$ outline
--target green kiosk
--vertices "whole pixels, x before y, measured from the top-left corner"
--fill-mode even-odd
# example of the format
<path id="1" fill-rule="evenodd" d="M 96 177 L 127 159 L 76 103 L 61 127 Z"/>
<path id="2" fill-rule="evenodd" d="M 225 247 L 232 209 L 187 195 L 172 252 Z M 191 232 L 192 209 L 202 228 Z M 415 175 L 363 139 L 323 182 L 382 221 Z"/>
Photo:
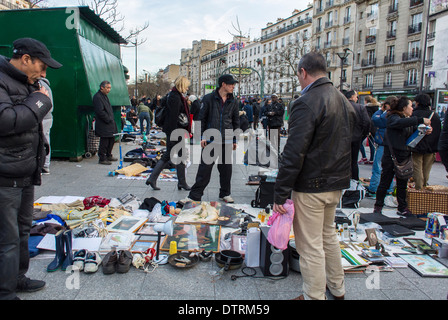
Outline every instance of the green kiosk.
<path id="1" fill-rule="evenodd" d="M 121 106 L 128 106 L 130 103 L 125 74 L 128 70 L 122 66 L 120 45 L 127 43 L 114 29 L 87 7 L 76 7 L 12 10 L 0 11 L 0 29 L 7 32 L 0 32 L 0 54 L 7 57 L 12 57 L 12 42 L 19 38 L 30 37 L 41 41 L 46 44 L 54 58 L 63 64 L 62 68 L 58 70 L 48 69 L 47 76 L 51 84 L 54 99 L 53 124 L 51 131 L 51 141 L 52 157 L 68 158 L 72 161 L 80 161 L 87 152 L 87 135 L 94 117 L 92 100 L 102 81 L 107 80 L 111 82 L 112 88 L 109 98 L 114 109 L 117 126 L 121 128 Z"/>

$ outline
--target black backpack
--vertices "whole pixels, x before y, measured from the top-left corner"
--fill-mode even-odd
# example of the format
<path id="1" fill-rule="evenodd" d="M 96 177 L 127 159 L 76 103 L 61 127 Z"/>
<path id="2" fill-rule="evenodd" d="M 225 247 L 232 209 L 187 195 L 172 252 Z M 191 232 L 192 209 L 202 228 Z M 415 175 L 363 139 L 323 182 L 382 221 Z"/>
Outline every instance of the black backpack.
<path id="1" fill-rule="evenodd" d="M 164 96 L 161 100 L 160 106 L 157 107 L 156 106 L 154 120 L 155 118 L 155 124 L 160 127 L 163 127 L 165 121 L 167 110 L 166 112 L 167 106 L 167 102 L 169 94 L 168 92 L 168 94 Z"/>

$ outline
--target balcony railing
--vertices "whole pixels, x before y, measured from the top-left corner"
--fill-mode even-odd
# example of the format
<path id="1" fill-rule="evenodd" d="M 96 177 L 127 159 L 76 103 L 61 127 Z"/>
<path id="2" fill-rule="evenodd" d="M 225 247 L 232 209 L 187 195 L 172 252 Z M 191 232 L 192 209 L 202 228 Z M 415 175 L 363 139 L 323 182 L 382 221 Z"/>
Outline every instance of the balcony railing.
<path id="1" fill-rule="evenodd" d="M 303 20 L 301 20 L 299 21 L 290 25 L 275 31 L 267 35 L 262 36 L 260 39 L 262 41 L 269 39 L 284 33 L 288 31 L 292 30 L 296 28 L 312 22 L 312 18 L 307 18 Z"/>
<path id="2" fill-rule="evenodd" d="M 350 38 L 348 37 L 344 38 L 342 40 L 342 45 L 348 45 L 350 41 Z"/>
<path id="3" fill-rule="evenodd" d="M 351 18 L 349 15 L 348 17 L 344 17 L 343 24 L 347 24 L 351 22 Z"/>
<path id="4" fill-rule="evenodd" d="M 394 55 L 388 55 L 390 56 L 385 56 L 384 59 L 384 64 L 389 64 L 394 63 L 395 57 Z"/>
<path id="5" fill-rule="evenodd" d="M 328 41 L 324 43 L 324 48 L 330 48 L 332 44 L 332 41 Z"/>
<path id="6" fill-rule="evenodd" d="M 366 37 L 366 44 L 371 44 L 376 42 L 376 35 L 370 35 Z"/>
<path id="7" fill-rule="evenodd" d="M 391 88 L 392 87 L 392 83 L 390 82 L 384 82 L 383 84 L 383 88 Z"/>
<path id="8" fill-rule="evenodd" d="M 316 33 L 318 33 L 322 31 L 322 26 L 317 26 L 316 29 Z"/>
<path id="9" fill-rule="evenodd" d="M 368 67 L 375 66 L 376 64 L 376 58 L 373 58 L 369 59 L 362 59 L 361 64 L 362 67 Z"/>
<path id="10" fill-rule="evenodd" d="M 413 50 L 415 51 L 407 52 L 403 53 L 402 61 L 408 61 L 419 60 L 421 57 L 421 50 Z"/>
<path id="11" fill-rule="evenodd" d="M 428 40 L 434 39 L 435 37 L 435 33 L 436 35 L 435 31 L 433 32 L 428 33 Z"/>
<path id="12" fill-rule="evenodd" d="M 408 80 L 404 81 L 404 87 L 412 87 L 417 86 L 417 80 Z"/>
<path id="13" fill-rule="evenodd" d="M 325 28 L 329 28 L 333 26 L 333 21 L 327 21 L 329 22 L 325 22 Z"/>
<path id="14" fill-rule="evenodd" d="M 429 59 L 425 61 L 425 65 L 428 66 L 432 66 L 433 64 L 433 59 Z"/>
<path id="15" fill-rule="evenodd" d="M 421 22 L 413 25 L 410 25 L 408 28 L 408 34 L 413 34 L 418 33 L 422 31 L 422 24 Z"/>
<path id="16" fill-rule="evenodd" d="M 386 34 L 387 39 L 397 38 L 396 37 L 396 30 L 391 30 L 393 31 L 387 31 L 387 36 Z"/>
<path id="17" fill-rule="evenodd" d="M 398 12 L 398 3 L 391 5 L 389 7 L 388 13 L 391 14 Z"/>
<path id="18" fill-rule="evenodd" d="M 410 7 L 418 6 L 419 5 L 423 4 L 424 0 L 410 0 Z"/>

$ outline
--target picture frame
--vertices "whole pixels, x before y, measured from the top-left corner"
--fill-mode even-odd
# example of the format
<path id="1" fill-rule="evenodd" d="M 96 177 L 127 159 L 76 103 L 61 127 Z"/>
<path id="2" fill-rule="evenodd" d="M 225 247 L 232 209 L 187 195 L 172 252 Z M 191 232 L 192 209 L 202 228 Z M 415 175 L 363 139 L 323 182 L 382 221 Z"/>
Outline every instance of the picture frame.
<path id="1" fill-rule="evenodd" d="M 106 230 L 110 232 L 125 232 L 134 233 L 141 228 L 144 223 L 149 219 L 145 218 L 139 218 L 131 216 L 122 216 L 106 227 Z"/>
<path id="2" fill-rule="evenodd" d="M 428 243 L 422 239 L 420 238 L 403 238 L 403 240 L 407 242 L 410 245 L 415 248 L 417 248 L 422 245 L 428 245 Z"/>
<path id="3" fill-rule="evenodd" d="M 177 247 L 179 251 L 195 252 L 204 250 L 216 253 L 220 251 L 220 246 L 221 228 L 219 225 L 197 224 L 174 224 L 173 236 L 166 235 L 162 244 L 160 250 L 165 251 L 169 251 L 171 242 L 174 241 L 177 243 Z"/>
<path id="4" fill-rule="evenodd" d="M 448 267 L 436 260 L 430 256 L 425 254 L 398 254 L 397 256 L 401 258 L 408 263 L 408 266 L 422 277 L 435 277 L 448 278 Z"/>
<path id="5" fill-rule="evenodd" d="M 134 241 L 130 249 L 130 250 L 132 253 L 137 252 L 146 252 L 147 250 L 151 248 L 155 248 L 157 242 L 155 241 L 142 241 L 137 239 L 137 240 Z"/>
<path id="6" fill-rule="evenodd" d="M 153 230 L 156 223 L 150 223 L 146 222 L 136 233 L 136 235 L 153 235 L 157 236 L 157 232 Z"/>

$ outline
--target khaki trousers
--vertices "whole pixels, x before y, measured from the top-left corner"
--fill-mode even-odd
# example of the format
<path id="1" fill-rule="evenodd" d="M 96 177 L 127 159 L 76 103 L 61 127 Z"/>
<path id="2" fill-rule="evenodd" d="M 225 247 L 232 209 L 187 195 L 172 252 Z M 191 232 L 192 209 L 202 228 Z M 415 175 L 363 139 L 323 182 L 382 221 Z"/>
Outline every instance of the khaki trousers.
<path id="1" fill-rule="evenodd" d="M 421 190 L 427 185 L 432 167 L 435 161 L 435 154 L 431 153 L 429 154 L 425 154 L 413 153 L 412 156 L 413 157 L 414 169 L 413 177 L 415 182 L 415 187 L 417 190 Z"/>
<path id="2" fill-rule="evenodd" d="M 334 296 L 345 296 L 344 272 L 342 267 L 340 246 L 335 227 L 335 211 L 342 195 L 342 191 L 331 192 L 314 194 L 293 192 L 292 199 L 294 203 L 295 213 L 293 225 L 297 250 L 300 256 L 300 268 L 303 280 L 303 293 L 306 300 L 325 300 L 326 285 Z"/>

